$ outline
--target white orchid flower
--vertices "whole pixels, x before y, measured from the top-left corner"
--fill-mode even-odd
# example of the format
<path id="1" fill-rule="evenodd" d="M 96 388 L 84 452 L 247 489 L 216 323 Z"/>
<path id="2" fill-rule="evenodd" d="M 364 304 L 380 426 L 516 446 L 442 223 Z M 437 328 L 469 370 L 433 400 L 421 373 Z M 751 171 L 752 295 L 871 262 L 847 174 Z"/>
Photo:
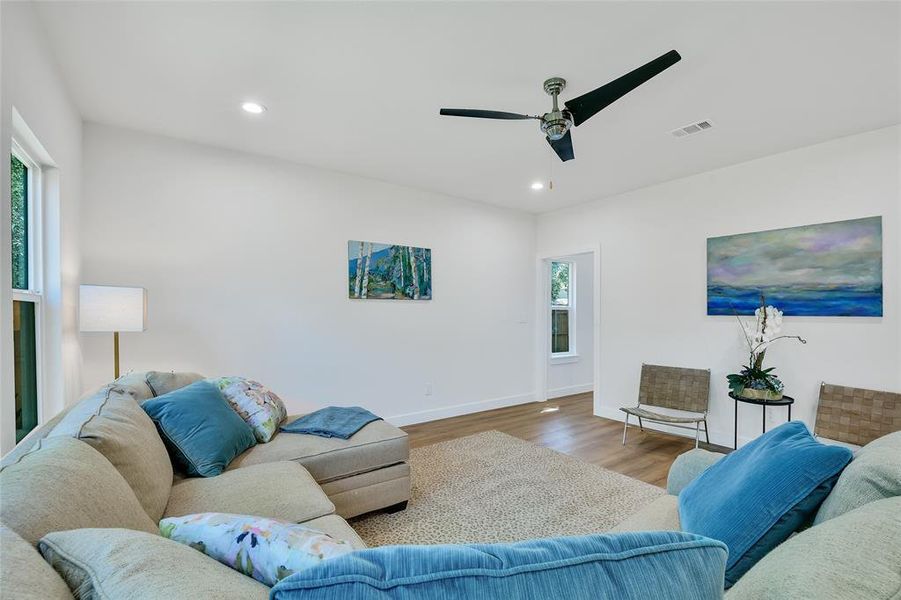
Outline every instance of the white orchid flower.
<path id="1" fill-rule="evenodd" d="M 778 339 L 789 338 L 797 339 L 803 343 L 807 342 L 798 336 L 787 336 L 781 335 L 783 319 L 783 312 L 772 305 L 763 305 L 754 311 L 754 321 L 744 321 L 736 316 L 753 360 L 762 356 L 770 345 Z"/>

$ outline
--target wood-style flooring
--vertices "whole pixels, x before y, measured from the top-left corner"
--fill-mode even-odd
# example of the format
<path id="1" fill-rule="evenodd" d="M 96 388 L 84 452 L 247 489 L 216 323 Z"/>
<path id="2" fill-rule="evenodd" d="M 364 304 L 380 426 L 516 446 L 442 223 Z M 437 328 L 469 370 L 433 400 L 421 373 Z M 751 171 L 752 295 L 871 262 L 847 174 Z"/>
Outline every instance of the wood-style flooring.
<path id="1" fill-rule="evenodd" d="M 542 403 L 531 403 L 487 411 L 409 426 L 403 428 L 409 435 L 412 448 L 466 436 L 485 431 L 496 430 L 571 455 L 580 459 L 665 488 L 668 469 L 678 455 L 694 447 L 695 440 L 645 429 L 642 433 L 637 427 L 630 427 L 626 446 L 622 445 L 623 423 L 592 415 L 592 393 L 585 393 L 552 400 Z M 558 406 L 557 411 L 541 412 Z"/>

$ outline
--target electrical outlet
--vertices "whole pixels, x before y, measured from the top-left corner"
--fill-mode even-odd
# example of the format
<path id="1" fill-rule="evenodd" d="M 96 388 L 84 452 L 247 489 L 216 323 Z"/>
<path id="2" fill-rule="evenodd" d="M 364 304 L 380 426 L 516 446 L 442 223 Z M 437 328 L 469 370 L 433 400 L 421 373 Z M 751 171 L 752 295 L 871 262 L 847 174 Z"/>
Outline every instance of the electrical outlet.
<path id="1" fill-rule="evenodd" d="M 426 383 L 425 388 L 425 395 L 427 396 L 431 396 L 432 394 L 433 389 L 431 383 Z"/>

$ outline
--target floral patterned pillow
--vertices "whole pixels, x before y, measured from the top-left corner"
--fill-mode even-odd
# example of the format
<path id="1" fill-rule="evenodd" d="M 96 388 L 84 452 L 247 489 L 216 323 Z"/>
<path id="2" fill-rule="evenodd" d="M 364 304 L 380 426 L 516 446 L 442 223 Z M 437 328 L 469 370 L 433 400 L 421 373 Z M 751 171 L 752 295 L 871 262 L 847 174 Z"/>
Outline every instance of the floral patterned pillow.
<path id="1" fill-rule="evenodd" d="M 337 540 L 328 535 L 305 526 L 261 517 L 236 515 L 221 513 L 201 513 L 187 516 L 165 518 L 160 523 L 160 532 L 164 537 L 190 546 L 222 563 L 271 587 L 280 580 L 294 573 L 311 567 L 323 560 L 343 555 L 355 550 L 349 542 Z"/>
<path id="2" fill-rule="evenodd" d="M 220 377 L 207 380 L 217 387 L 231 406 L 253 430 L 257 442 L 262 443 L 268 442 L 276 432 L 280 424 L 287 417 L 287 411 L 281 399 L 274 393 L 258 382 L 240 377 Z"/>

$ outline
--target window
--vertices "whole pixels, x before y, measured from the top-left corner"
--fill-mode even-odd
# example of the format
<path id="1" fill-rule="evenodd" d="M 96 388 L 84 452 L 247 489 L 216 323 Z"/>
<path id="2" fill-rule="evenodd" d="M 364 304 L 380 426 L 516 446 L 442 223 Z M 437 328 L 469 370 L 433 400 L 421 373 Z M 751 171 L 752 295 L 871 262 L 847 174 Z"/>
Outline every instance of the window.
<path id="1" fill-rule="evenodd" d="M 551 294 L 550 292 L 551 352 L 552 356 L 569 355 L 575 355 L 574 324 L 574 264 L 570 262 L 552 261 L 550 276 Z"/>
<path id="2" fill-rule="evenodd" d="M 41 294 L 40 242 L 40 170 L 14 140 L 12 146 L 10 177 L 11 193 L 11 255 L 12 277 L 15 420 L 17 443 L 39 423 L 40 339 Z"/>

